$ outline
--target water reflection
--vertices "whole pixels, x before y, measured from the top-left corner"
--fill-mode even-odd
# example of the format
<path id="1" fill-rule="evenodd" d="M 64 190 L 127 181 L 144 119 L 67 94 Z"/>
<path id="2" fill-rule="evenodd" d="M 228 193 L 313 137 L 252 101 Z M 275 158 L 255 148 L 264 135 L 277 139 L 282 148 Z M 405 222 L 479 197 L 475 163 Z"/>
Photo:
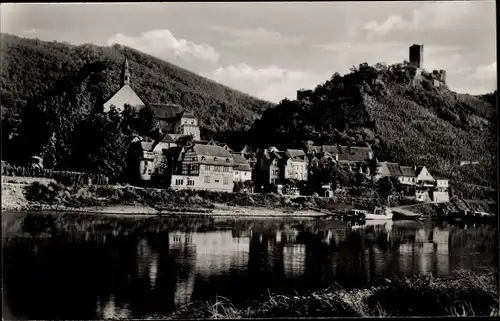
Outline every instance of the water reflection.
<path id="1" fill-rule="evenodd" d="M 115 231 L 79 231 L 48 237 L 14 237 L 3 241 L 4 261 L 5 300 L 10 313 L 17 318 L 42 319 L 71 319 L 142 318 L 153 315 L 167 316 L 175 307 L 197 300 L 214 300 L 217 295 L 226 297 L 239 306 L 272 292 L 300 292 L 325 287 L 335 282 L 347 289 L 364 286 L 380 277 L 428 272 L 440 276 L 447 276 L 457 268 L 474 269 L 495 264 L 497 233 L 495 226 L 467 226 L 438 225 L 431 222 L 371 222 L 364 226 L 347 226 L 316 221 L 298 222 L 263 220 L 239 220 L 222 224 L 223 229 L 201 232 L 166 230 L 152 228 L 147 231 L 131 233 L 122 228 L 122 233 Z"/>

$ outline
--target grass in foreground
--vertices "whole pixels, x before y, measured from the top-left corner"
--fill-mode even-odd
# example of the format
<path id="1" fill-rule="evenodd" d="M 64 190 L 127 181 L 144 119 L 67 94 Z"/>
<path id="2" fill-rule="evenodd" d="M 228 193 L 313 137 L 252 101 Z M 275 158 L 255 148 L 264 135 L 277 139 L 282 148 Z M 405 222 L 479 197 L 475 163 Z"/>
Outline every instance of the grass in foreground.
<path id="1" fill-rule="evenodd" d="M 227 299 L 218 297 L 215 302 L 194 302 L 176 311 L 170 318 L 174 319 L 195 318 L 227 319 L 240 318 L 312 317 L 336 317 L 401 316 L 499 316 L 498 288 L 494 272 L 477 275 L 468 271 L 458 271 L 458 278 L 447 280 L 435 278 L 428 275 L 421 275 L 409 278 L 399 278 L 387 279 L 374 286 L 364 289 L 347 291 L 337 286 L 332 287 L 305 295 L 271 295 L 266 302 L 257 302 L 244 309 L 237 308 Z"/>

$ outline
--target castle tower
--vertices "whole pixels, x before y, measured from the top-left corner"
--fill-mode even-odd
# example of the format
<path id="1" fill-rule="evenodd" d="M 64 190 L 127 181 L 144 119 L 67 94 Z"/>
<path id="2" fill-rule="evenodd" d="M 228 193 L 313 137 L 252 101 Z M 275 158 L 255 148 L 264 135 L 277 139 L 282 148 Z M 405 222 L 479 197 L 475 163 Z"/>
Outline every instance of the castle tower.
<path id="1" fill-rule="evenodd" d="M 423 68 L 423 45 L 419 45 L 415 44 L 409 47 L 409 57 L 410 63 L 416 67 L 417 68 Z"/>
<path id="2" fill-rule="evenodd" d="M 126 58 L 124 62 L 122 78 L 122 86 L 126 85 L 130 85 L 130 73 L 128 59 Z"/>
<path id="3" fill-rule="evenodd" d="M 440 70 L 441 80 L 442 83 L 445 84 L 446 84 L 446 71 L 444 70 Z"/>

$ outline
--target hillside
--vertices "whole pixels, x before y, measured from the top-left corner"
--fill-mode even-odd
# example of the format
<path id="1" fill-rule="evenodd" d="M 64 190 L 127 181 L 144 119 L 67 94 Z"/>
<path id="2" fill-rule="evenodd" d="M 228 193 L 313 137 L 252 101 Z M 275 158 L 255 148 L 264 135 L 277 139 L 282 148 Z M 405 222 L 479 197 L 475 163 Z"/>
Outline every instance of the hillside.
<path id="1" fill-rule="evenodd" d="M 379 63 L 373 67 L 363 64 L 344 76 L 336 74 L 329 80 L 309 92 L 305 91 L 301 100 L 283 100 L 279 105 L 264 112 L 262 118 L 256 121 L 252 129 L 255 145 L 265 142 L 283 148 L 300 146 L 310 139 L 316 144 L 332 144 L 371 145 L 380 161 L 384 160 L 398 162 L 402 165 L 426 164 L 435 175 L 451 179 L 455 190 L 469 197 L 472 190 L 486 186 L 496 188 L 496 109 L 488 100 L 452 92 L 446 86 L 432 87 L 432 74 L 423 73 L 421 83 L 412 84 L 412 67 L 405 63 L 388 66 Z M 477 166 L 459 166 L 460 160 L 476 160 L 481 163 Z"/>
<path id="2" fill-rule="evenodd" d="M 273 104 L 255 98 L 219 84 L 174 65 L 133 49 L 116 45 L 112 47 L 102 47 L 89 44 L 78 46 L 73 46 L 66 43 L 46 42 L 34 39 L 26 39 L 1 33 L 1 52 L 0 100 L 2 107 L 2 117 L 6 114 L 18 113 L 29 104 L 38 105 L 55 100 L 59 97 L 73 97 L 72 103 L 77 105 L 88 103 L 99 105 L 119 89 L 123 59 L 128 58 L 131 70 L 132 87 L 146 103 L 159 103 L 172 102 L 180 104 L 200 118 L 204 132 L 227 131 L 247 129 L 261 112 Z"/>

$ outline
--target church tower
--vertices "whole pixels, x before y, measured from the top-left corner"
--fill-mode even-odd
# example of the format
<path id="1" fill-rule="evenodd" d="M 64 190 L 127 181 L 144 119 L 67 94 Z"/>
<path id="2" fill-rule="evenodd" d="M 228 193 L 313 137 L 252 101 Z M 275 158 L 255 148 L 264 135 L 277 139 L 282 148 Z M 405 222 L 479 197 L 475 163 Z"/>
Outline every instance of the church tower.
<path id="1" fill-rule="evenodd" d="M 130 73 L 128 60 L 126 57 L 125 59 L 122 74 L 122 86 L 129 85 L 130 85 Z"/>

